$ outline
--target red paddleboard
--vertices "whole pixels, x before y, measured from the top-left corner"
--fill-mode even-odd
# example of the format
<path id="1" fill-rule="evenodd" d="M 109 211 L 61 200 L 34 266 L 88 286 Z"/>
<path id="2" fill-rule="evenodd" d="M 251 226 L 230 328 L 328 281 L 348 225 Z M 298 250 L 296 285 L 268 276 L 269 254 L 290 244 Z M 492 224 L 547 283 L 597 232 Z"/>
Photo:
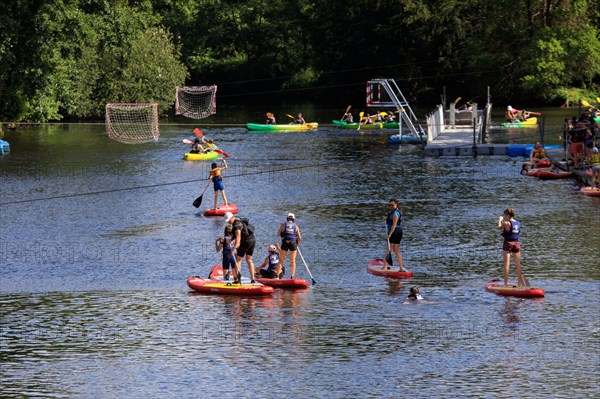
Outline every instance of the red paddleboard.
<path id="1" fill-rule="evenodd" d="M 367 269 L 371 274 L 379 276 L 383 276 L 389 278 L 401 279 L 402 278 L 408 278 L 413 276 L 413 274 L 410 270 L 404 269 L 404 271 L 400 271 L 400 270 L 396 268 L 387 270 L 383 270 L 384 260 L 382 259 L 375 259 L 368 263 Z"/>
<path id="2" fill-rule="evenodd" d="M 599 197 L 600 197 L 600 188 L 594 188 L 590 186 L 585 186 L 587 187 L 582 187 L 580 190 L 580 192 L 588 196 Z"/>
<path id="3" fill-rule="evenodd" d="M 535 162 L 534 168 L 540 168 L 549 167 L 553 164 L 550 161 L 546 160 L 542 161 L 540 161 L 536 163 Z"/>
<path id="4" fill-rule="evenodd" d="M 299 289 L 305 289 L 309 287 L 309 284 L 307 280 L 297 278 L 291 279 L 292 278 L 286 279 L 277 279 L 263 278 L 259 278 L 255 280 L 267 286 L 270 286 L 276 288 Z"/>
<path id="5" fill-rule="evenodd" d="M 486 291 L 495 293 L 499 295 L 505 296 L 509 296 L 529 298 L 533 298 L 544 297 L 545 294 L 543 289 L 534 287 L 520 286 L 513 284 L 509 283 L 509 286 L 504 286 L 504 282 L 501 280 L 491 280 L 486 283 L 485 287 Z"/>
<path id="6" fill-rule="evenodd" d="M 218 265 L 212 268 L 208 278 L 203 278 L 196 276 L 189 277 L 186 282 L 190 288 L 198 292 L 209 294 L 248 296 L 256 296 L 271 295 L 274 291 L 273 287 L 266 286 L 260 283 L 253 283 L 235 284 L 232 282 L 222 280 L 223 276 L 223 271 L 221 265 Z"/>
<path id="7" fill-rule="evenodd" d="M 238 208 L 235 204 L 229 203 L 227 206 L 223 205 L 218 206 L 217 209 L 207 209 L 203 212 L 204 216 L 222 216 L 226 214 L 224 213 L 230 212 L 234 214 L 238 213 Z"/>
<path id="8" fill-rule="evenodd" d="M 569 172 L 563 171 L 564 172 L 543 171 L 539 171 L 536 176 L 538 179 L 545 180 L 561 179 L 565 178 L 569 178 L 573 176 L 573 172 Z"/>

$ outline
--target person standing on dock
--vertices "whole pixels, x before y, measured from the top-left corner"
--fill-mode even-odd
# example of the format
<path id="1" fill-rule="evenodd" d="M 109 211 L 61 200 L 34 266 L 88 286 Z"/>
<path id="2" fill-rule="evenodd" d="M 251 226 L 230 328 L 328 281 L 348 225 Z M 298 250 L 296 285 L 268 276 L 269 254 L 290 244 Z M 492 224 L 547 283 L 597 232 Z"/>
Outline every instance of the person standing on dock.
<path id="1" fill-rule="evenodd" d="M 402 239 L 403 233 L 401 226 L 402 218 L 402 214 L 396 199 L 391 199 L 389 202 L 390 211 L 386 217 L 387 235 L 387 241 L 388 243 L 384 260 L 384 269 L 388 269 L 390 266 L 386 260 L 392 250 L 396 256 L 399 266 L 400 271 L 404 271 L 403 264 L 403 259 L 400 250 L 400 243 Z"/>
<path id="2" fill-rule="evenodd" d="M 513 208 L 508 208 L 504 211 L 503 216 L 498 217 L 498 224 L 497 229 L 502 230 L 501 234 L 504 238 L 503 247 L 504 275 L 504 286 L 508 286 L 508 281 L 511 253 L 514 257 L 514 259 L 518 281 L 518 286 L 526 286 L 521 270 L 520 255 L 520 237 L 521 227 L 519 222 L 514 219 L 515 213 Z"/>
<path id="3" fill-rule="evenodd" d="M 592 154 L 590 159 L 591 175 L 591 187 L 596 190 L 596 180 L 598 180 L 598 190 L 600 190 L 600 155 L 599 151 L 597 147 L 593 147 Z"/>

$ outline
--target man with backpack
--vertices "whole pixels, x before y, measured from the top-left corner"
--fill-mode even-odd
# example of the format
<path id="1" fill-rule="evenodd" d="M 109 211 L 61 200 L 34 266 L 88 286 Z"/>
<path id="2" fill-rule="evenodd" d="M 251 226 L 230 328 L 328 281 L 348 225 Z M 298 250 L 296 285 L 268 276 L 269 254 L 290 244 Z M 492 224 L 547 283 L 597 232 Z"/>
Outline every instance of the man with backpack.
<path id="1" fill-rule="evenodd" d="M 252 258 L 256 242 L 254 234 L 254 227 L 247 218 L 234 217 L 231 212 L 227 212 L 224 216 L 225 221 L 232 226 L 236 244 L 235 245 L 235 252 L 237 267 L 237 279 L 233 282 L 241 284 L 241 269 L 242 259 L 245 257 L 251 277 L 251 283 L 255 283 L 254 276 L 254 266 Z"/>

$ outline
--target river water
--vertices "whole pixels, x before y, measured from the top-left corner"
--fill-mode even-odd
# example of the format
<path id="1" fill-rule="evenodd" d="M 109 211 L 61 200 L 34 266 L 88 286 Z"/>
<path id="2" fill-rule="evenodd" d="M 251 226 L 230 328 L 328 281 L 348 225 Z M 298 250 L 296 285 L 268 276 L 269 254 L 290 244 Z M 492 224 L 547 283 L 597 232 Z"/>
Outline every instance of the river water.
<path id="1" fill-rule="evenodd" d="M 301 249 L 317 284 L 304 291 L 278 291 L 270 298 L 245 298 L 199 295 L 186 288 L 186 277 L 205 274 L 220 259 L 213 246 L 225 223 L 219 218 L 202 217 L 202 210 L 212 205 L 212 188 L 206 193 L 200 211 L 191 205 L 207 184 L 208 163 L 182 161 L 184 138 L 193 139 L 193 125 L 163 124 L 159 143 L 124 145 L 107 139 L 102 125 L 56 125 L 23 127 L 6 135 L 13 153 L 0 159 L 1 180 L 0 207 L 0 396 L 73 398 L 290 397 L 480 398 L 599 397 L 600 279 L 598 256 L 600 245 L 600 200 L 579 195 L 573 181 L 540 181 L 519 175 L 520 160 L 503 157 L 426 158 L 420 146 L 387 146 L 387 133 L 337 131 L 327 126 L 310 133 L 248 134 L 243 127 L 199 126 L 231 155 L 225 181 L 227 196 L 256 227 L 257 247 L 254 259 L 260 264 L 287 212 L 295 212 L 304 239 Z M 502 276 L 501 239 L 495 224 L 505 207 L 513 207 L 523 226 L 523 268 L 531 284 L 546 289 L 545 299 L 507 299 L 484 291 L 485 281 Z M 372 258 L 384 256 L 384 218 L 389 198 L 398 198 L 404 215 L 402 250 L 406 267 L 415 272 L 411 281 L 391 281 L 368 274 L 365 267 Z M 405 298 L 411 285 L 419 286 L 428 303 L 408 303 Z M 532 132 L 498 130 L 492 139 L 514 141 Z M 299 259 L 297 276 L 311 279 Z"/>

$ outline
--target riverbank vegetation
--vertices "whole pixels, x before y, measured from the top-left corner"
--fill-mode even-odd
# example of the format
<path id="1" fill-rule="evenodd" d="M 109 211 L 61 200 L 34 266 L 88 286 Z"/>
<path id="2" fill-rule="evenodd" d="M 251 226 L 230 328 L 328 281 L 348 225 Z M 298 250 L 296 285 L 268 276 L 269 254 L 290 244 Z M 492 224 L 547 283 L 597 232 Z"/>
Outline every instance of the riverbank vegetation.
<path id="1" fill-rule="evenodd" d="M 542 104 L 557 104 L 584 99 L 593 102 L 600 92 L 600 5 L 597 0 L 462 1 L 452 0 L 351 0 L 340 2 L 325 0 L 262 0 L 240 1 L 196 0 L 15 0 L 0 4 L 0 120 L 37 121 L 102 118 L 106 102 L 158 102 L 162 114 L 172 109 L 175 85 L 218 84 L 219 103 L 235 104 L 278 95 L 317 101 L 334 101 L 344 94 L 363 98 L 365 81 L 376 76 L 395 78 L 410 101 L 437 104 L 442 88 L 463 97 L 484 96 L 489 85 L 497 103 L 515 99 Z"/>

